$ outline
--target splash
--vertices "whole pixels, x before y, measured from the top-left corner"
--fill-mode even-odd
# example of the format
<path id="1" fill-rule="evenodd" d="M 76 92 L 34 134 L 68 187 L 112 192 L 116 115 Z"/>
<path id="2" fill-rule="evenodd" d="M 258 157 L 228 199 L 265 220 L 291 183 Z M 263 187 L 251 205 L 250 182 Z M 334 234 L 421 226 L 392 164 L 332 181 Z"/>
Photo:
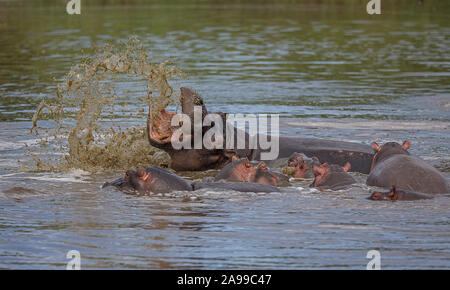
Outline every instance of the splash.
<path id="1" fill-rule="evenodd" d="M 115 124 L 114 117 L 117 113 L 115 105 L 118 95 L 114 82 L 120 77 L 127 77 L 142 83 L 145 93 L 140 99 L 144 108 L 151 104 L 153 111 L 158 112 L 179 99 L 169 81 L 175 81 L 184 77 L 182 71 L 168 61 L 159 63 L 151 62 L 140 41 L 132 38 L 116 47 L 109 44 L 101 47 L 94 47 L 94 54 L 71 68 L 57 88 L 55 98 L 42 100 L 32 119 L 33 125 L 31 132 L 40 139 L 38 148 L 29 148 L 28 152 L 32 159 L 31 164 L 25 164 L 25 168 L 36 171 L 54 171 L 80 169 L 92 172 L 143 167 L 155 164 L 165 166 L 170 162 L 167 154 L 149 145 L 145 129 L 133 127 L 124 130 Z M 37 127 L 40 120 L 48 120 L 51 124 L 43 128 Z M 141 109 L 139 113 L 143 113 L 145 109 Z"/>

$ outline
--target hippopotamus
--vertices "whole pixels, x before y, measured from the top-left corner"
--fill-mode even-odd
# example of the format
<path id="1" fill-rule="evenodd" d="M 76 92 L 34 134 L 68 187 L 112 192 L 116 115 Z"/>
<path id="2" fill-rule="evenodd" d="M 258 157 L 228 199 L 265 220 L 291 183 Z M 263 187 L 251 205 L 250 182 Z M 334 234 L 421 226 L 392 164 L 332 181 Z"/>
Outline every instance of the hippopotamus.
<path id="1" fill-rule="evenodd" d="M 347 174 L 351 167 L 351 165 L 348 161 L 343 167 L 335 164 L 329 165 L 326 163 L 321 164 L 320 166 L 314 165 L 313 169 L 314 171 L 315 178 L 313 182 L 309 187 L 320 187 L 320 188 L 337 190 L 345 188 L 352 184 L 356 183 L 356 181 L 351 175 Z"/>
<path id="2" fill-rule="evenodd" d="M 320 166 L 320 162 L 318 158 L 314 156 L 314 157 L 310 158 L 303 154 L 295 152 L 289 158 L 287 162 L 288 167 L 283 170 L 283 173 L 287 173 L 295 178 L 314 178 L 314 171 L 313 169 L 314 165 Z"/>
<path id="3" fill-rule="evenodd" d="M 142 194 L 151 192 L 156 193 L 165 193 L 177 190 L 178 191 L 192 191 L 192 185 L 184 179 L 173 173 L 167 170 L 157 166 L 146 167 L 145 171 L 141 169 L 133 170 L 127 170 L 124 177 L 117 179 L 110 183 L 106 182 L 102 187 L 103 188 L 109 186 L 114 186 L 122 190 L 133 189 Z"/>
<path id="4" fill-rule="evenodd" d="M 221 171 L 218 173 L 214 179 L 215 181 L 219 181 L 223 180 L 237 182 L 252 182 L 271 185 L 274 186 L 288 185 L 289 178 L 281 173 L 275 172 L 271 170 L 266 166 L 264 162 L 251 162 L 247 157 L 239 159 L 235 156 L 232 157 L 232 162 L 223 167 Z"/>
<path id="5" fill-rule="evenodd" d="M 250 182 L 246 183 L 236 182 L 193 182 L 192 184 L 193 190 L 205 189 L 214 189 L 231 190 L 241 192 L 279 192 L 279 189 L 277 187 L 265 184 Z"/>
<path id="6" fill-rule="evenodd" d="M 260 161 L 262 153 L 270 151 L 267 149 L 262 149 L 258 141 L 256 149 L 239 149 L 237 140 L 238 136 L 243 136 L 246 145 L 250 139 L 260 137 L 251 137 L 246 132 L 242 132 L 227 121 L 227 113 L 217 112 L 224 125 L 222 140 L 218 139 L 223 145 L 208 149 L 203 143 L 200 147 L 194 147 L 195 132 L 200 131 L 202 138 L 209 128 L 213 127 L 213 123 L 206 125 L 202 123 L 203 127 L 199 130 L 183 133 L 183 140 L 187 140 L 193 145 L 189 148 L 174 148 L 171 141 L 181 136 L 174 136 L 174 132 L 183 126 L 181 121 L 179 125 L 172 125 L 172 119 L 176 113 L 163 109 L 159 111 L 153 109 L 150 103 L 147 124 L 148 139 L 151 145 L 167 152 L 171 158 L 171 168 L 177 171 L 196 171 L 212 169 L 219 169 L 229 163 L 232 156 L 236 155 L 240 158 L 247 158 L 252 161 Z M 316 156 L 320 161 L 344 166 L 346 162 L 350 162 L 352 171 L 368 174 L 370 170 L 370 165 L 373 158 L 373 152 L 370 146 L 346 141 L 338 141 L 309 138 L 296 138 L 279 136 L 279 151 L 278 158 L 286 158 L 296 151 L 302 153 L 309 157 Z M 182 113 L 189 117 L 192 125 L 195 105 L 201 109 L 201 117 L 204 118 L 209 113 L 203 100 L 193 89 L 181 86 L 181 94 L 180 98 Z M 234 133 L 234 147 L 230 149 L 225 146 L 227 129 L 231 126 Z"/>
<path id="7" fill-rule="evenodd" d="M 113 186 L 121 190 L 126 191 L 135 190 L 141 194 L 156 193 L 167 193 L 173 191 L 191 191 L 206 188 L 238 191 L 243 192 L 279 192 L 278 188 L 270 185 L 251 182 L 247 183 L 235 182 L 197 182 L 189 183 L 188 181 L 166 169 L 156 166 L 152 166 L 145 169 L 127 170 L 125 176 L 117 179 L 111 182 L 107 182 L 103 184 L 102 188 Z"/>
<path id="8" fill-rule="evenodd" d="M 389 142 L 381 146 L 374 142 L 372 143 L 372 147 L 375 153 L 371 167 L 371 171 L 367 179 L 366 184 L 372 186 L 376 186 L 386 188 L 390 188 L 394 186 L 399 189 L 422 193 L 450 193 L 450 187 L 444 176 L 436 169 L 421 159 L 412 155 L 407 151 L 411 145 L 409 141 L 405 140 L 402 145 L 395 142 Z"/>
<path id="9" fill-rule="evenodd" d="M 405 190 L 397 190 L 395 186 L 393 186 L 391 190 L 388 192 L 379 192 L 377 191 L 372 193 L 370 197 L 367 199 L 373 200 L 377 200 L 394 201 L 401 200 L 410 201 L 426 199 L 431 199 L 434 197 L 431 195 L 426 194 Z"/>

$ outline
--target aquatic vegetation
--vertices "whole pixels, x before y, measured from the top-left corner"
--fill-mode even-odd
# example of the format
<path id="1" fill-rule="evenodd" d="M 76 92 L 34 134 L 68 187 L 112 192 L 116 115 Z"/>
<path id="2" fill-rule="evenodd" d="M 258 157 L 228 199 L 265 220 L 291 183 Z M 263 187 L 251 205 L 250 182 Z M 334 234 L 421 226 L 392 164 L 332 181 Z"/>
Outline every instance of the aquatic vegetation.
<path id="1" fill-rule="evenodd" d="M 118 76 L 127 76 L 135 78 L 145 87 L 146 95 L 138 99 L 142 102 L 143 108 L 149 105 L 157 112 L 178 100 L 179 96 L 175 92 L 174 87 L 168 82 L 177 80 L 185 76 L 182 71 L 168 61 L 164 61 L 159 63 L 151 61 L 141 42 L 134 37 L 116 47 L 109 44 L 101 47 L 95 47 L 93 56 L 88 56 L 83 59 L 82 63 L 74 65 L 57 86 L 56 98 L 44 99 L 38 107 L 32 119 L 33 123 L 31 133 L 36 135 L 40 140 L 38 148 L 30 147 L 28 152 L 32 157 L 33 162 L 24 166 L 30 170 L 65 170 L 73 168 L 78 168 L 92 172 L 105 170 L 126 169 L 136 166 L 146 166 L 154 164 L 167 165 L 169 159 L 166 154 L 149 145 L 144 128 L 133 128 L 122 129 L 114 123 L 112 117 L 114 110 L 114 104 L 118 97 L 114 83 Z M 53 124 L 44 128 L 38 128 L 38 121 L 47 119 Z"/>

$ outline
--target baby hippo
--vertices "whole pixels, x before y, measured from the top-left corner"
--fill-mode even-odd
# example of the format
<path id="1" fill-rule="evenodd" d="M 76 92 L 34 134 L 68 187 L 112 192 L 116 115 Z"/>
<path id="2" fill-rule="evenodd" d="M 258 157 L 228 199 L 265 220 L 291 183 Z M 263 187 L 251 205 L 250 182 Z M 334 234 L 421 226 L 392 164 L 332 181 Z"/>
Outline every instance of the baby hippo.
<path id="1" fill-rule="evenodd" d="M 434 197 L 433 196 L 421 193 L 414 192 L 405 190 L 396 190 L 395 186 L 393 186 L 390 192 L 373 192 L 369 199 L 372 200 L 396 201 L 399 200 L 411 201 L 425 199 L 431 199 Z"/>
<path id="2" fill-rule="evenodd" d="M 291 175 L 295 178 L 314 178 L 314 171 L 313 169 L 314 165 L 320 166 L 319 158 L 315 157 L 310 158 L 303 154 L 295 152 L 289 157 L 288 162 L 288 167 L 281 172 Z"/>
<path id="3" fill-rule="evenodd" d="M 319 166 L 316 165 L 313 167 L 315 178 L 313 182 L 310 186 L 313 187 L 319 187 L 321 188 L 337 190 L 345 188 L 352 184 L 356 183 L 356 181 L 351 175 L 347 173 L 350 170 L 351 166 L 348 161 L 343 167 L 336 165 L 329 165 L 325 163 Z"/>
<path id="4" fill-rule="evenodd" d="M 268 168 L 263 161 L 258 163 L 250 162 L 248 158 L 244 158 L 238 159 L 233 155 L 232 162 L 223 167 L 223 168 L 217 175 L 214 180 L 218 181 L 222 180 L 236 182 L 252 182 L 276 186 L 288 185 L 288 177 L 280 173 L 272 171 Z"/>
<path id="5" fill-rule="evenodd" d="M 133 189 L 142 194 L 153 193 L 167 193 L 175 190 L 182 191 L 192 191 L 192 186 L 186 180 L 171 172 L 157 166 L 146 167 L 145 171 L 141 169 L 127 171 L 125 176 L 114 181 L 105 183 L 102 188 L 109 186 L 114 186 L 122 190 Z"/>

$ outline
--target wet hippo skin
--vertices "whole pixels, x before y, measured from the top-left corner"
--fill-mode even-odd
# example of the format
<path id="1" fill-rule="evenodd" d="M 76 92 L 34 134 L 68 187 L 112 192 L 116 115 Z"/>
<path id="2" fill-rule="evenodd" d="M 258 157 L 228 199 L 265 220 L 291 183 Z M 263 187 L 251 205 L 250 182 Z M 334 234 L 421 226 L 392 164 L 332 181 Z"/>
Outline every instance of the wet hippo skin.
<path id="1" fill-rule="evenodd" d="M 389 142 L 381 146 L 373 142 L 372 146 L 376 153 L 372 163 L 372 169 L 366 181 L 367 185 L 388 188 L 394 186 L 398 189 L 406 190 L 423 193 L 449 193 L 450 189 L 449 184 L 440 172 L 432 166 L 428 164 L 423 160 L 415 156 L 410 155 L 408 151 L 410 145 L 410 141 L 406 141 L 401 145 L 395 142 Z"/>
<path id="2" fill-rule="evenodd" d="M 250 160 L 261 160 L 261 153 L 265 151 L 258 148 L 254 149 L 207 149 L 203 147 L 200 149 L 183 149 L 177 150 L 172 147 L 171 140 L 173 133 L 178 127 L 171 127 L 171 119 L 175 113 L 169 112 L 164 109 L 160 112 L 153 112 L 150 105 L 147 127 L 149 141 L 152 146 L 159 148 L 167 152 L 171 158 L 171 168 L 178 171 L 189 171 L 213 169 L 221 168 L 226 164 L 230 162 L 231 157 L 235 155 L 241 158 L 247 158 Z M 295 152 L 302 153 L 309 157 L 316 156 L 320 161 L 343 166 L 349 161 L 353 171 L 369 174 L 370 166 L 373 156 L 373 152 L 370 146 L 351 142 L 303 138 L 285 137 L 279 136 L 279 153 L 278 158 L 288 157 Z M 203 118 L 208 112 L 203 100 L 195 91 L 189 88 L 181 87 L 181 102 L 182 112 L 190 117 L 194 106 L 201 106 Z M 234 132 L 235 144 L 238 137 L 238 129 L 233 128 Z M 218 112 L 224 122 L 226 119 L 227 113 Z M 244 133 L 246 143 L 248 145 L 249 135 Z M 224 141 L 226 138 L 226 125 L 224 127 Z M 210 127 L 203 127 L 202 134 Z M 227 126 L 231 126 L 228 122 Z"/>
<path id="3" fill-rule="evenodd" d="M 288 182 L 289 178 L 283 174 L 270 170 L 263 161 L 257 162 L 251 162 L 247 157 L 239 159 L 235 156 L 232 157 L 232 162 L 224 166 L 214 179 L 216 181 L 220 181 L 222 180 L 234 182 L 251 182 L 265 184 L 275 186 L 284 186 L 290 185 Z"/>
<path id="4" fill-rule="evenodd" d="M 320 166 L 319 158 L 315 157 L 310 158 L 303 154 L 304 153 L 300 153 L 294 152 L 286 161 L 287 168 L 286 166 L 283 171 L 295 178 L 314 178 L 314 171 L 313 169 L 314 165 Z"/>
<path id="5" fill-rule="evenodd" d="M 310 186 L 313 187 L 320 187 L 318 188 L 337 190 L 346 188 L 352 184 L 356 183 L 356 180 L 352 176 L 347 173 L 350 169 L 351 166 L 349 162 L 343 167 L 334 164 L 329 166 L 326 162 L 320 166 L 314 165 L 313 169 L 314 169 L 315 178 L 313 182 Z"/>
<path id="6" fill-rule="evenodd" d="M 192 184 L 193 190 L 205 189 L 206 188 L 217 189 L 230 190 L 242 192 L 280 192 L 279 188 L 265 184 L 255 183 L 249 182 L 245 183 L 239 182 L 193 182 Z"/>
<path id="7" fill-rule="evenodd" d="M 392 189 L 388 192 L 373 192 L 369 198 L 367 198 L 371 200 L 386 201 L 395 201 L 399 200 L 410 201 L 428 199 L 432 199 L 433 197 L 432 195 L 421 193 L 405 190 L 398 190 L 394 187 L 392 187 Z"/>
<path id="8" fill-rule="evenodd" d="M 195 182 L 191 183 L 179 176 L 165 169 L 156 166 L 152 166 L 145 169 L 129 170 L 126 172 L 125 176 L 117 179 L 111 182 L 107 182 L 103 184 L 102 188 L 112 186 L 124 191 L 131 191 L 135 190 L 141 194 L 158 193 L 165 193 L 173 191 L 190 191 L 204 188 L 228 190 L 232 190 L 242 192 L 279 192 L 278 188 L 270 185 L 250 182 Z"/>
<path id="9" fill-rule="evenodd" d="M 151 192 L 156 193 L 164 193 L 177 190 L 182 191 L 191 191 L 192 188 L 189 182 L 175 174 L 165 169 L 156 166 L 146 167 L 146 170 L 139 169 L 126 171 L 125 177 L 117 179 L 112 182 L 107 182 L 103 184 L 102 188 L 109 186 L 113 186 L 121 190 L 128 190 L 133 189 L 142 194 Z"/>

